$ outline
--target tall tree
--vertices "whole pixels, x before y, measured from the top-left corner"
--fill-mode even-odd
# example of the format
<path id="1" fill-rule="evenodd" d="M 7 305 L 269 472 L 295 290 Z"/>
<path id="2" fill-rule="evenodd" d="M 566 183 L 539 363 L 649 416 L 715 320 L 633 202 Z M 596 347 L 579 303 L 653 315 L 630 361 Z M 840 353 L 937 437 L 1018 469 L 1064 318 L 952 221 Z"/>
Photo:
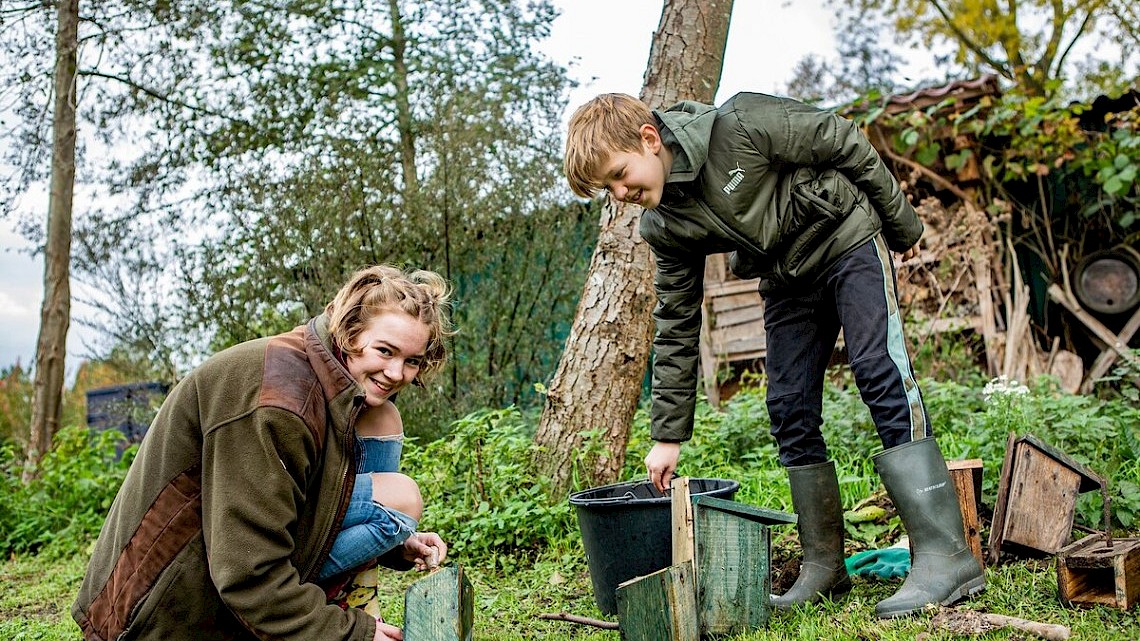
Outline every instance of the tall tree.
<path id="1" fill-rule="evenodd" d="M 1131 34 L 1134 46 L 1135 30 L 1127 21 L 1135 16 L 1130 4 L 1112 0 L 1034 0 L 1018 2 L 1001 2 L 997 0 L 858 0 L 853 3 L 829 0 L 829 5 L 842 11 L 862 11 L 881 12 L 889 17 L 901 39 L 914 41 L 927 48 L 948 44 L 954 49 L 954 61 L 973 73 L 984 71 L 995 72 L 1033 94 L 1043 95 L 1051 91 L 1052 81 L 1065 78 L 1067 64 L 1076 44 L 1096 33 L 1098 21 L 1120 38 Z"/>
<path id="2" fill-rule="evenodd" d="M 594 232 L 578 207 L 558 207 L 558 124 L 568 83 L 565 70 L 537 52 L 535 43 L 547 36 L 555 13 L 549 2 L 454 0 L 313 2 L 300 0 L 272 4 L 250 0 L 177 0 L 154 8 L 154 23 L 114 56 L 116 67 L 89 71 L 120 80 L 121 96 L 101 96 L 142 116 L 138 152 L 107 178 L 136 199 L 133 206 L 92 213 L 79 234 L 80 267 L 120 303 L 103 308 L 109 334 L 138 351 L 168 352 L 176 337 L 203 337 L 211 350 L 285 329 L 318 312 L 349 272 L 365 263 L 399 262 L 444 272 L 458 285 L 454 366 L 432 395 L 403 404 L 407 424 L 414 430 L 428 422 L 437 433 L 466 408 L 517 402 L 551 371 L 583 276 Z M 164 287 L 173 288 L 162 303 L 148 298 Z M 428 404 L 439 410 L 434 416 L 416 416 Z M 107 113 L 110 120 L 131 114 Z"/>
<path id="3" fill-rule="evenodd" d="M 34 378 L 34 396 L 28 453 L 29 463 L 35 465 L 50 448 L 53 436 L 59 428 L 64 384 L 66 344 L 70 318 L 70 272 L 72 211 L 75 176 L 76 114 L 76 81 L 79 13 L 77 0 L 61 0 L 57 7 L 57 17 L 52 156 L 44 266 L 44 298 L 41 308 L 41 323 L 37 342 Z"/>
<path id="4" fill-rule="evenodd" d="M 557 496 L 569 489 L 573 479 L 574 463 L 588 432 L 600 431 L 606 451 L 582 471 L 591 483 L 603 483 L 616 479 L 623 465 L 631 424 L 640 396 L 653 334 L 651 313 L 655 300 L 652 284 L 653 264 L 649 249 L 637 232 L 642 208 L 608 199 L 601 214 L 599 237 L 569 338 L 549 390 L 535 441 L 544 451 L 537 463 L 552 479 Z M 640 98 L 655 109 L 684 99 L 713 102 L 719 84 L 733 0 L 666 0 L 652 45 Z"/>

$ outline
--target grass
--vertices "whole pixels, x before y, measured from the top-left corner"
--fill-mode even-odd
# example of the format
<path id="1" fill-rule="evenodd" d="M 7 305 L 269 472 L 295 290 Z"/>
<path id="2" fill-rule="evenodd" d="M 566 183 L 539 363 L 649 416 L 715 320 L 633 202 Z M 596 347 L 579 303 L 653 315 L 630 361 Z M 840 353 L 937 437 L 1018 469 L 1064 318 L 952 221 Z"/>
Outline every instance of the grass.
<path id="1" fill-rule="evenodd" d="M 550 639 L 617 641 L 617 632 L 539 618 L 541 614 L 561 612 L 614 622 L 597 609 L 575 520 L 565 500 L 550 506 L 535 472 L 528 467 L 534 423 L 514 409 L 476 413 L 455 424 L 451 438 L 424 445 L 409 443 L 404 451 L 411 475 L 420 481 L 428 507 L 424 522 L 452 544 L 452 561 L 462 564 L 475 589 L 475 641 Z M 1058 394 L 1049 387 L 1036 388 L 1031 394 L 988 402 L 976 390 L 954 382 L 924 387 L 946 458 L 982 458 L 986 463 L 982 502 L 992 506 L 1007 432 L 1032 432 L 1111 479 L 1118 536 L 1140 536 L 1140 409 L 1127 404 Z M 792 509 L 786 478 L 767 428 L 763 389 L 739 392 L 721 413 L 698 405 L 698 433 L 686 449 L 683 475 L 740 480 L 738 501 L 784 511 Z M 0 640 L 77 641 L 81 636 L 68 611 L 83 575 L 86 558 L 75 552 L 88 546 L 85 520 L 35 555 L 13 555 L 0 564 Z M 958 608 L 1068 626 L 1076 639 L 1135 641 L 1140 635 L 1136 614 L 1107 607 L 1072 608 L 1058 601 L 1056 569 L 1051 561 L 1014 561 L 987 569 L 988 590 Z M 947 615 L 930 613 L 891 622 L 874 618 L 874 604 L 896 591 L 899 581 L 856 579 L 854 591 L 843 599 L 787 613 L 774 613 L 767 628 L 734 638 L 738 641 L 817 639 L 844 641 L 963 638 L 940 623 Z M 91 485 L 114 487 L 101 455 L 76 451 L 61 457 L 55 485 L 74 491 L 50 494 L 12 483 L 0 497 L 0 515 L 7 509 L 17 525 L 34 526 L 32 534 L 49 538 L 62 527 L 42 514 L 85 514 L 104 509 L 75 498 L 91 498 Z M 869 456 L 878 440 L 865 408 L 850 388 L 829 389 L 824 427 L 839 473 L 843 505 L 849 509 L 882 491 Z M 897 515 L 873 522 L 848 524 L 848 553 L 890 545 L 902 534 Z M 379 606 L 386 621 L 402 624 L 404 590 L 421 575 L 381 572 Z M 773 528 L 773 583 L 786 586 L 784 568 L 800 554 L 793 528 Z M 645 474 L 639 459 L 647 448 L 647 418 L 640 412 L 632 436 L 625 480 Z M 1090 491 L 1078 501 L 1076 523 L 1100 526 L 1099 496 Z M 985 639 L 1031 639 L 1027 633 L 1002 628 L 985 634 Z"/>
<path id="2" fill-rule="evenodd" d="M 545 550 L 535 558 L 500 558 L 493 572 L 464 563 L 475 592 L 475 640 L 480 641 L 518 641 L 540 639 L 569 639 L 583 641 L 616 641 L 619 633 L 566 622 L 539 619 L 539 614 L 563 612 L 615 622 L 616 617 L 602 615 L 595 604 L 586 565 L 580 549 L 569 548 Z M 1134 613 L 1107 607 L 1069 608 L 1058 601 L 1056 571 L 1050 561 L 1016 561 L 986 570 L 989 584 L 985 592 L 958 607 L 1070 627 L 1075 639 L 1096 639 L 1100 641 L 1134 641 L 1140 637 L 1140 622 Z M 928 641 L 963 637 L 938 626 L 932 613 L 896 620 L 878 620 L 873 616 L 874 604 L 895 591 L 900 581 L 870 580 L 856 577 L 854 590 L 842 599 L 785 613 L 773 613 L 768 628 L 729 638 L 735 641 L 771 641 L 827 638 L 832 641 L 909 640 L 923 636 Z M 81 635 L 67 612 L 82 576 L 85 560 L 81 556 L 49 561 L 35 557 L 17 557 L 0 564 L 0 583 L 6 587 L 0 601 L 0 639 L 15 641 L 76 641 Z M 403 591 L 421 574 L 382 572 L 381 611 L 387 621 L 400 625 L 403 614 Z M 1029 639 L 1033 636 L 1006 628 L 985 633 L 986 640 Z"/>
<path id="3" fill-rule="evenodd" d="M 73 641 L 81 639 L 80 630 L 70 616 L 70 606 L 82 580 L 86 564 L 86 558 L 75 556 L 54 560 L 48 555 L 36 556 L 15 556 L 0 565 L 0 586 L 5 587 L 0 593 L 0 638 L 9 641 Z"/>

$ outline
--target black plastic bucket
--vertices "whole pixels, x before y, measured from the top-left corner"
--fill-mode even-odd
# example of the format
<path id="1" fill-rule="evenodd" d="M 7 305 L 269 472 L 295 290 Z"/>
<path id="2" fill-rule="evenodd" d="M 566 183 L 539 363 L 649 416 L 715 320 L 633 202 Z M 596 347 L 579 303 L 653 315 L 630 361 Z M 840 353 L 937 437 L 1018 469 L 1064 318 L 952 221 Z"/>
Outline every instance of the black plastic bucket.
<path id="1" fill-rule="evenodd" d="M 575 508 L 597 605 L 604 614 L 617 614 L 616 589 L 618 585 L 630 579 L 649 574 L 670 565 L 672 561 L 671 520 L 671 499 L 657 491 L 647 480 L 614 484 L 572 493 L 568 501 Z M 689 479 L 690 495 L 707 495 L 731 500 L 739 488 L 738 481 L 722 479 Z"/>

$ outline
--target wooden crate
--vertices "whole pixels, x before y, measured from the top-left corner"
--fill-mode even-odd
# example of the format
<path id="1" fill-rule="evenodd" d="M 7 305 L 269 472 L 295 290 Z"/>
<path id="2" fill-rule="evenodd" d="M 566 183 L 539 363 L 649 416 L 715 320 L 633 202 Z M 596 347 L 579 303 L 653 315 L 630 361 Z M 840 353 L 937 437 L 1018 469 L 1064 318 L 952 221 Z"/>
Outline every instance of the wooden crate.
<path id="1" fill-rule="evenodd" d="M 766 627 L 770 613 L 769 600 L 771 588 L 770 571 L 770 525 L 794 523 L 796 519 L 793 515 L 705 495 L 693 497 L 693 531 L 695 547 L 698 619 L 702 636 L 735 634 Z"/>
<path id="2" fill-rule="evenodd" d="M 451 565 L 432 572 L 426 577 L 415 582 L 406 590 L 405 605 L 404 638 L 408 641 L 471 641 L 473 633 L 473 592 L 471 584 L 461 566 Z"/>
<path id="3" fill-rule="evenodd" d="M 696 641 L 700 639 L 692 562 L 686 562 L 669 566 L 656 572 L 629 580 L 618 585 L 616 595 L 621 638 L 625 641 Z"/>
<path id="4" fill-rule="evenodd" d="M 1100 488 L 1102 484 L 1100 477 L 1084 466 L 1031 435 L 1018 438 L 1012 432 L 1008 438 L 989 541 L 989 564 L 996 563 L 1003 548 L 1033 555 L 1054 555 L 1069 543 L 1073 526 L 1077 494 Z"/>
<path id="5" fill-rule="evenodd" d="M 1062 549 L 1057 556 L 1058 584 L 1060 598 L 1065 602 L 1080 605 L 1105 605 L 1127 610 L 1133 607 L 1140 598 L 1140 538 L 1113 539 L 1111 547 L 1107 546 L 1105 534 L 1092 534 Z"/>

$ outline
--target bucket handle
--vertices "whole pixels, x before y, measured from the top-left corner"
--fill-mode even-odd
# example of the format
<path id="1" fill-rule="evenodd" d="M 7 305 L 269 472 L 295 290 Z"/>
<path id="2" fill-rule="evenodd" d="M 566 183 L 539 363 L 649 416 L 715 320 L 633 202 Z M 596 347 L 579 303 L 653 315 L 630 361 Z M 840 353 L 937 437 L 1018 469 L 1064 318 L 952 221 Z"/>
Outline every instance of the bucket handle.
<path id="1" fill-rule="evenodd" d="M 633 480 L 631 484 L 635 486 L 644 484 L 648 484 L 651 497 L 636 497 L 631 490 L 627 490 L 623 495 L 589 500 L 589 505 L 605 506 L 617 504 L 624 504 L 630 501 L 636 501 L 652 499 L 666 498 L 666 495 L 658 491 L 653 485 L 648 483 L 648 478 Z"/>

